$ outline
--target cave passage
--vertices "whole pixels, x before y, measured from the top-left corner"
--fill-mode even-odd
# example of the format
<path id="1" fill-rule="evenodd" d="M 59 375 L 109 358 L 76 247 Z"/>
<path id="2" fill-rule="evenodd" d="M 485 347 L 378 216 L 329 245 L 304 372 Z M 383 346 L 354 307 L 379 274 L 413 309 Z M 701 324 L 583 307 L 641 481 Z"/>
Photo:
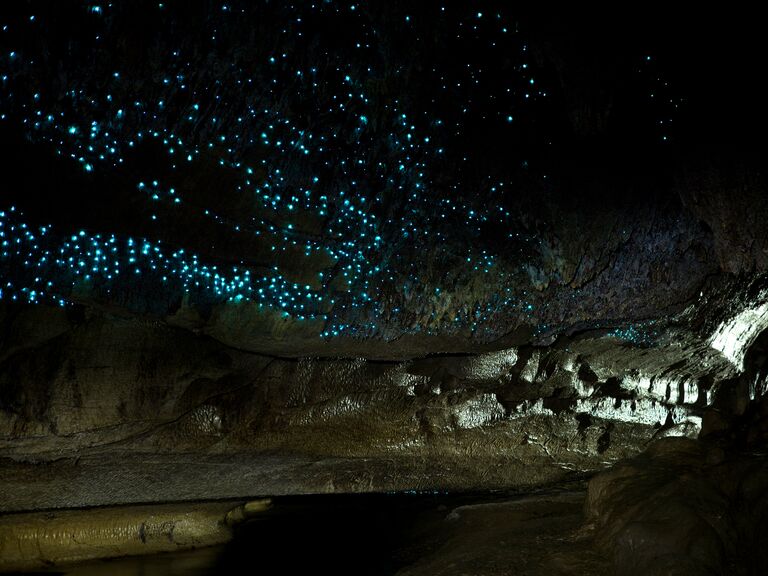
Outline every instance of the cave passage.
<path id="1" fill-rule="evenodd" d="M 507 0 L 195 0 L 0 0 L 0 569 L 78 575 L 302 574 L 430 576 L 766 576 L 768 567 L 768 83 L 761 81 L 768 52 L 763 14 L 722 8 L 660 13 L 650 8 L 552 10 Z"/>

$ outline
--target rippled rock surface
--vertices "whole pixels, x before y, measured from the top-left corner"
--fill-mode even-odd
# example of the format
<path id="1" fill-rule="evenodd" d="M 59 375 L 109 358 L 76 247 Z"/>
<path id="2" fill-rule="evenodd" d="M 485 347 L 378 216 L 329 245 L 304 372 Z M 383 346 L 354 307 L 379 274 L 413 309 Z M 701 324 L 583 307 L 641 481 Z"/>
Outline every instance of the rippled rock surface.
<path id="1" fill-rule="evenodd" d="M 715 405 L 736 412 L 764 392 L 765 381 L 751 371 L 763 345 L 755 323 L 739 321 L 752 307 L 714 325 L 710 337 L 671 327 L 665 346 L 624 345 L 614 334 L 586 333 L 545 346 L 521 346 L 490 352 L 383 360 L 272 356 L 229 347 L 213 338 L 162 323 L 89 311 L 79 316 L 62 308 L 6 308 L 3 323 L 6 336 L 2 378 L 2 473 L 6 489 L 5 510 L 287 493 L 427 489 L 530 488 L 595 471 L 639 452 L 653 439 L 666 436 L 697 437 L 704 418 L 712 426 Z M 696 310 L 684 311 L 675 321 L 690 321 Z M 731 342 L 724 352 L 712 344 Z M 751 346 L 749 354 L 738 351 L 736 346 Z"/>

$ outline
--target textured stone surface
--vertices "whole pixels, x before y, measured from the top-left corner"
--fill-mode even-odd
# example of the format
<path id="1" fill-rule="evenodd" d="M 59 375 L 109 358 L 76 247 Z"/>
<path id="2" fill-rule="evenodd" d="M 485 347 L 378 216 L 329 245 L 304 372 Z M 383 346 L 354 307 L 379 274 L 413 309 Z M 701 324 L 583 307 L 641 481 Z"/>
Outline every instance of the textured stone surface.
<path id="1" fill-rule="evenodd" d="M 415 488 L 469 489 L 535 486 L 598 469 L 639 452 L 653 436 L 696 435 L 706 407 L 717 398 L 718 383 L 735 378 L 742 366 L 688 331 L 656 347 L 622 345 L 614 335 L 585 334 L 548 347 L 525 346 L 463 356 L 444 355 L 396 361 L 326 358 L 279 358 L 233 349 L 210 337 L 149 320 L 122 318 L 96 311 L 77 316 L 59 309 L 32 308 L 7 311 L 0 383 L 0 446 L 6 510 L 309 492 L 405 490 Z M 755 332 L 754 327 L 725 319 L 718 333 Z M 746 347 L 755 337 L 733 337 Z"/>
<path id="2" fill-rule="evenodd" d="M 584 494 L 579 491 L 537 496 L 504 502 L 461 506 L 450 510 L 440 524 L 432 526 L 428 537 L 433 543 L 433 549 L 422 558 L 397 573 L 402 576 L 457 576 L 461 575 L 488 576 L 511 574 L 530 576 L 547 575 L 599 576 L 608 573 L 606 561 L 592 549 L 590 540 L 580 535 Z"/>
<path id="3" fill-rule="evenodd" d="M 587 522 L 594 528 L 596 547 L 609 558 L 616 573 L 631 576 L 637 574 L 763 574 L 768 567 L 768 556 L 765 551 L 765 533 L 768 525 L 768 460 L 765 453 L 735 455 L 731 449 L 729 458 L 719 445 L 682 438 L 667 438 L 657 442 L 641 455 L 593 478 L 590 482 L 586 508 Z"/>
<path id="4" fill-rule="evenodd" d="M 41 512 L 0 517 L 0 571 L 44 569 L 97 558 L 170 552 L 220 544 L 232 538 L 232 525 L 267 509 L 270 501 L 257 501 L 245 503 L 228 502 L 146 506 L 53 512 Z"/>
<path id="5" fill-rule="evenodd" d="M 720 322 L 691 307 L 670 320 L 654 345 L 626 342 L 612 333 L 593 331 L 561 338 L 548 346 L 525 345 L 465 355 L 437 355 L 395 360 L 378 360 L 311 357 L 284 358 L 235 349 L 211 337 L 157 321 L 87 309 L 80 314 L 52 307 L 6 308 L 2 321 L 4 336 L 0 369 L 0 444 L 6 510 L 314 492 L 437 489 L 529 488 L 599 469 L 640 452 L 653 437 L 697 435 L 704 415 L 712 428 L 713 414 L 740 413 L 750 398 L 763 391 L 765 379 L 751 376 L 765 346 L 759 338 L 763 291 L 740 305 L 722 308 Z M 706 300 L 712 311 L 724 300 L 715 293 Z M 682 327 L 699 324 L 698 332 Z"/>

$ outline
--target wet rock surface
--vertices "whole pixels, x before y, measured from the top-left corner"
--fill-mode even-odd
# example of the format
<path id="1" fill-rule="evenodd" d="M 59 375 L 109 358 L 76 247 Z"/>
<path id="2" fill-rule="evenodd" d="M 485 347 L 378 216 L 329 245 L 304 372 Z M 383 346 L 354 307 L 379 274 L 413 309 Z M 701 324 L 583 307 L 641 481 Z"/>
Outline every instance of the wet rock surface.
<path id="1" fill-rule="evenodd" d="M 583 519 L 584 492 L 573 491 L 530 497 L 505 502 L 460 506 L 451 510 L 440 523 L 432 527 L 431 540 L 435 546 L 420 559 L 396 573 L 402 576 L 416 576 L 427 575 L 456 576 L 463 575 L 492 576 L 511 573 L 531 576 L 544 574 L 595 576 L 607 574 L 605 560 L 592 550 L 590 541 L 582 537 L 579 532 Z"/>
<path id="2" fill-rule="evenodd" d="M 101 558 L 151 554 L 184 550 L 221 544 L 230 540 L 233 522 L 226 521 L 238 515 L 230 512 L 234 509 L 238 512 L 245 508 L 243 504 L 222 502 L 213 502 L 192 504 L 119 507 L 7 515 L 0 518 L 0 571 L 33 571 Z M 269 504 L 254 501 L 249 508 L 257 513 Z"/>
<path id="3" fill-rule="evenodd" d="M 103 573 L 150 576 L 179 573 L 201 575 L 237 573 L 257 555 L 260 569 L 267 573 L 299 573 L 329 571 L 338 574 L 402 575 L 437 574 L 448 575 L 471 574 L 492 576 L 511 573 L 530 575 L 558 574 L 605 575 L 606 562 L 590 550 L 590 542 L 579 535 L 584 493 L 577 484 L 564 491 L 551 491 L 533 496 L 515 497 L 502 493 L 445 494 L 440 493 L 279 497 L 270 509 L 257 514 L 248 522 L 237 526 L 232 540 L 225 545 L 196 551 L 77 564 L 57 563 L 48 570 L 73 576 Z"/>
<path id="4" fill-rule="evenodd" d="M 153 321 L 118 317 L 94 310 L 77 317 L 59 308 L 6 309 L 4 351 L 0 373 L 2 475 L 8 488 L 5 510 L 152 501 L 230 497 L 303 492 L 368 491 L 430 487 L 450 490 L 509 487 L 528 488 L 597 470 L 641 451 L 650 440 L 659 436 L 696 436 L 706 409 L 718 396 L 719 383 L 738 374 L 738 366 L 703 338 L 681 330 L 679 338 L 655 347 L 622 345 L 614 335 L 587 333 L 545 347 L 525 346 L 465 355 L 438 355 L 405 360 L 276 357 L 232 348 L 212 338 Z M 279 470 L 281 482 L 269 478 Z"/>
<path id="5" fill-rule="evenodd" d="M 524 345 L 483 352 L 388 359 L 321 357 L 279 357 L 233 348 L 209 336 L 149 319 L 116 316 L 101 310 L 5 306 L 2 317 L 3 343 L 0 364 L 0 469 L 6 488 L 4 511 L 139 502 L 342 491 L 364 492 L 421 488 L 449 489 L 530 488 L 596 471 L 642 451 L 653 439 L 669 436 L 696 437 L 704 417 L 707 428 L 727 427 L 764 388 L 763 292 L 754 287 L 742 292 L 743 307 L 725 306 L 717 294 L 709 295 L 710 310 L 721 309 L 722 322 L 692 307 L 667 320 L 666 330 L 654 345 L 626 342 L 613 333 L 591 331 L 558 339 L 547 346 Z"/>
<path id="6" fill-rule="evenodd" d="M 591 479 L 585 493 L 581 482 L 562 483 L 558 488 L 517 496 L 502 491 L 460 495 L 425 488 L 382 495 L 293 496 L 274 499 L 273 507 L 236 531 L 234 541 L 225 548 L 193 555 L 175 555 L 162 560 L 124 560 L 102 565 L 56 566 L 66 574 L 86 574 L 110 566 L 121 573 L 162 574 L 180 567 L 197 574 L 227 573 L 252 556 L 253 546 L 261 546 L 260 565 L 265 568 L 302 570 L 331 563 L 337 573 L 479 575 L 509 574 L 580 576 L 655 574 L 720 574 L 757 575 L 766 572 L 765 528 L 768 517 L 768 455 L 764 452 L 768 401 L 753 402 L 741 415 L 729 416 L 730 426 L 709 432 L 702 440 L 679 437 L 659 438 L 639 455 L 622 461 Z M 282 456 L 268 475 L 276 485 L 317 476 L 319 463 L 297 462 L 288 470 Z M 337 460 L 326 470 L 332 492 L 350 491 L 339 481 L 340 471 L 350 463 Z M 241 472 L 257 470 L 259 464 L 235 457 Z M 141 460 L 124 462 L 126 474 L 151 460 L 144 455 Z M 303 539 L 301 555 L 287 553 L 296 538 Z M 359 479 L 366 471 L 349 469 L 348 480 Z M 211 473 L 204 459 L 196 458 L 204 473 L 198 480 Z M 196 503 L 175 505 L 178 511 L 199 508 Z M 76 488 L 97 493 L 98 477 L 93 485 Z M 424 477 L 438 478 L 438 470 L 424 470 Z M 7 515 L 6 526 L 21 526 Z M 471 478 L 470 470 L 462 470 L 460 478 Z M 192 461 L 178 469 L 193 470 Z M 217 504 L 219 510 L 230 509 L 232 505 Z M 145 476 L 138 484 L 150 487 Z M 87 513 L 78 515 L 88 524 Z M 391 465 L 387 472 L 398 475 Z M 220 476 L 224 484 L 235 484 Z M 179 490 L 172 482 L 169 490 Z M 145 505 L 145 515 L 153 510 Z M 370 460 L 363 467 L 371 470 Z"/>
<path id="7" fill-rule="evenodd" d="M 763 399 L 751 408 L 731 430 L 731 434 L 713 432 L 701 440 L 681 438 L 665 438 L 654 443 L 641 455 L 598 475 L 590 481 L 586 507 L 587 525 L 594 530 L 596 548 L 609 558 L 617 574 L 763 574 L 768 568 L 766 529 L 768 525 L 768 454 L 765 449 L 768 436 L 765 425 L 768 403 Z"/>

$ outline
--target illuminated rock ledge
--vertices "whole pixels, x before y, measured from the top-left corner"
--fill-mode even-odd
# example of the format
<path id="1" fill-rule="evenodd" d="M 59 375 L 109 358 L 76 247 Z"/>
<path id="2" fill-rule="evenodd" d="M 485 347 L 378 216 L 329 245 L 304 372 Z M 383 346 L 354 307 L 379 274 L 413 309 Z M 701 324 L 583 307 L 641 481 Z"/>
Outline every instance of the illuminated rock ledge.
<path id="1" fill-rule="evenodd" d="M 231 527 L 244 519 L 268 508 L 269 500 L 244 503 L 197 503 L 54 511 L 11 515 L 0 518 L 0 571 L 45 569 L 86 560 L 184 550 L 225 543 L 232 537 Z"/>

